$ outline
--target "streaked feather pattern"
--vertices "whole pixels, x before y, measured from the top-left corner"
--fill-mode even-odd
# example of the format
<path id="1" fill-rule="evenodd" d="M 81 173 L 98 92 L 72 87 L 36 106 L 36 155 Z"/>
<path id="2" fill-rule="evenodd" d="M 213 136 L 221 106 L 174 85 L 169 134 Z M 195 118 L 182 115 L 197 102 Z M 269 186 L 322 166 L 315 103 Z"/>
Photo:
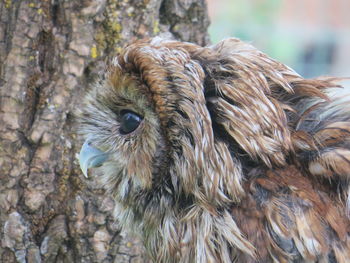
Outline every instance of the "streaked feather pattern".
<path id="1" fill-rule="evenodd" d="M 110 154 L 109 160 L 100 168 L 102 175 L 94 177 L 117 201 L 115 216 L 122 225 L 140 234 L 153 260 L 158 262 L 348 262 L 350 258 L 349 190 L 350 168 L 350 97 L 337 98 L 328 94 L 328 89 L 340 87 L 335 78 L 304 79 L 288 67 L 270 58 L 253 47 L 236 39 L 228 39 L 210 47 L 202 47 L 192 44 L 155 38 L 139 41 L 126 47 L 113 61 L 104 77 L 87 96 L 80 116 L 82 132 L 92 145 Z M 125 109 L 141 115 L 144 119 L 136 130 L 126 135 L 119 134 L 120 114 Z"/>

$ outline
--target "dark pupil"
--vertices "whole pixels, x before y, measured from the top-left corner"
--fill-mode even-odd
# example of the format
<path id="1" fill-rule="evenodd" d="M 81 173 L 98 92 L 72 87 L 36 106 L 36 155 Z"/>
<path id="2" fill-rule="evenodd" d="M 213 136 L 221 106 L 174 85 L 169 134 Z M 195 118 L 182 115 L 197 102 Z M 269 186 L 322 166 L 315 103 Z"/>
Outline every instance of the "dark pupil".
<path id="1" fill-rule="evenodd" d="M 128 112 L 121 112 L 122 115 L 121 118 L 120 132 L 123 134 L 127 134 L 135 130 L 139 125 L 142 120 L 142 118 L 138 115 L 135 113 L 127 111 Z"/>

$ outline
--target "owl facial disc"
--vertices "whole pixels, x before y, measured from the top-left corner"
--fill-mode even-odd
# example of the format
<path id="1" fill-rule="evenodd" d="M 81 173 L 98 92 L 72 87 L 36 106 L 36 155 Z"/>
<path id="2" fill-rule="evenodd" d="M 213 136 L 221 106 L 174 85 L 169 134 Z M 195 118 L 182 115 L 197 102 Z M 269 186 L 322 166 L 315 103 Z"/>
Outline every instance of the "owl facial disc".
<path id="1" fill-rule="evenodd" d="M 84 143 L 81 149 L 79 156 L 79 161 L 80 167 L 85 177 L 88 177 L 88 170 L 89 168 L 98 167 L 102 165 L 107 159 L 108 157 L 108 153 L 106 153 L 98 149 L 91 146 L 90 143 L 91 143 L 89 139 L 87 139 Z"/>

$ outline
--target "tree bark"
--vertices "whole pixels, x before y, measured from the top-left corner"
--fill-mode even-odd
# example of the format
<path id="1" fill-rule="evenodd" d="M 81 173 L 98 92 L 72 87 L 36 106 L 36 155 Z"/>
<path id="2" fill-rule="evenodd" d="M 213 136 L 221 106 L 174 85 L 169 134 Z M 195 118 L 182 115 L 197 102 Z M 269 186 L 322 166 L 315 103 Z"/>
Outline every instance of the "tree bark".
<path id="1" fill-rule="evenodd" d="M 100 189 L 96 188 L 93 183 L 83 177 L 76 158 L 82 143 L 76 135 L 75 111 L 79 106 L 81 99 L 108 59 L 112 57 L 127 43 L 139 38 L 161 35 L 204 45 L 208 43 L 207 27 L 209 23 L 204 0 L 122 0 L 118 1 L 106 0 L 82 0 L 78 1 L 44 0 L 23 1 L 15 0 L 2 0 L 0 6 L 0 181 L 0 262 L 148 262 L 144 254 L 141 242 L 121 230 L 111 216 L 114 204 L 112 199 Z"/>

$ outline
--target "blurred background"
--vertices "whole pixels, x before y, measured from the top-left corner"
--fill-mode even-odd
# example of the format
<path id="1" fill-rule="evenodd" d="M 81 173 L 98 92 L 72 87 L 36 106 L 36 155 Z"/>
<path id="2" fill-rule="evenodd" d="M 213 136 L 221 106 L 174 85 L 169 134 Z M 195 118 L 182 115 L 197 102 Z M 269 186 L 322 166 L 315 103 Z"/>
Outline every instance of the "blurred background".
<path id="1" fill-rule="evenodd" d="M 209 31 L 212 43 L 215 43 L 226 37 L 237 37 L 252 44 L 272 57 L 290 66 L 303 76 L 307 78 L 324 75 L 329 75 L 343 77 L 350 77 L 350 0 L 207 0 L 211 24 Z M 350 81 L 346 81 L 346 86 L 350 89 Z"/>

